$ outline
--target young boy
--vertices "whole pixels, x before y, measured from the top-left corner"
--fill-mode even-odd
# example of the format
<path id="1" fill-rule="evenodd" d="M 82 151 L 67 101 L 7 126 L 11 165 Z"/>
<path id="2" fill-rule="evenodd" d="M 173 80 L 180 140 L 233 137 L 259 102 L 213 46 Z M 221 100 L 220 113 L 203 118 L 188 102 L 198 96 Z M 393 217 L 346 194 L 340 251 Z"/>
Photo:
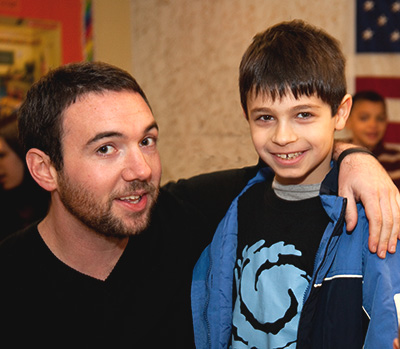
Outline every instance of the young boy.
<path id="1" fill-rule="evenodd" d="M 337 165 L 331 158 L 335 131 L 344 128 L 351 108 L 351 96 L 346 94 L 345 59 L 336 40 L 324 32 L 299 20 L 278 24 L 257 35 L 242 58 L 239 81 L 242 107 L 249 124 L 254 146 L 261 159 L 267 164 L 234 201 L 218 228 L 211 244 L 203 253 L 194 270 L 192 288 L 192 306 L 196 344 L 197 348 L 287 348 L 382 348 L 391 348 L 397 329 L 397 322 L 394 295 L 400 292 L 400 254 L 393 254 L 382 260 L 368 251 L 368 223 L 362 206 L 358 204 L 359 220 L 356 229 L 347 234 L 344 219 L 346 199 L 337 196 Z"/>
<path id="2" fill-rule="evenodd" d="M 384 99 L 381 95 L 374 91 L 360 91 L 353 96 L 353 103 L 349 118 L 347 122 L 346 126 L 352 133 L 352 143 L 366 147 L 375 155 L 389 174 L 398 188 L 400 188 L 400 150 L 393 147 L 387 146 L 383 141 L 388 122 L 386 104 Z"/>

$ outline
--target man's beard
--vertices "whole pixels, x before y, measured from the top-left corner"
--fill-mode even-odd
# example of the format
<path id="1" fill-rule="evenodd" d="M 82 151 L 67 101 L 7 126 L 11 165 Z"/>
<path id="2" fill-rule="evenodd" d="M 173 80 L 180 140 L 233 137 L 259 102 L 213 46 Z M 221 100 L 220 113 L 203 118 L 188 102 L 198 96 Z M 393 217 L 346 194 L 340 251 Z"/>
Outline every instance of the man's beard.
<path id="1" fill-rule="evenodd" d="M 59 193 L 61 201 L 69 212 L 84 224 L 95 232 L 104 236 L 122 238 L 138 234 L 144 230 L 149 224 L 151 211 L 157 199 L 159 191 L 159 187 L 149 183 L 138 181 L 133 181 L 129 183 L 123 192 L 112 194 L 106 204 L 100 205 L 93 194 L 81 185 L 73 184 L 61 171 L 59 174 Z M 138 212 L 131 212 L 125 216 L 132 224 L 126 224 L 123 219 L 114 215 L 112 211 L 112 205 L 115 198 L 122 197 L 137 190 L 143 190 L 147 192 L 148 205 L 145 210 Z"/>

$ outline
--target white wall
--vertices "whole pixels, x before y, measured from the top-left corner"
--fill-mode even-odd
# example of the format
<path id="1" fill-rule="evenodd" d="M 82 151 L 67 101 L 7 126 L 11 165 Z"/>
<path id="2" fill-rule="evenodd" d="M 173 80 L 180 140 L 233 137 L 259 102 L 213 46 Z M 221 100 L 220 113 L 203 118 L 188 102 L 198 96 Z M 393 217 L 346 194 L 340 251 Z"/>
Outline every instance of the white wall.
<path id="1" fill-rule="evenodd" d="M 95 27 L 96 57 L 118 65 L 129 70 L 132 64 L 132 73 L 146 92 L 161 130 L 159 147 L 163 163 L 163 180 L 175 179 L 209 171 L 253 164 L 258 160 L 251 143 L 246 121 L 243 117 L 239 100 L 238 83 L 238 66 L 242 55 L 255 34 L 280 21 L 300 18 L 324 28 L 342 42 L 344 51 L 348 58 L 348 72 L 351 77 L 354 69 L 353 55 L 354 49 L 354 2 L 347 0 L 323 0 L 317 1 L 299 0 L 94 0 L 96 21 L 109 24 Z M 353 89 L 353 81 L 349 78 L 349 92 Z M 130 19 L 127 13 L 130 7 Z M 131 39 L 131 51 L 128 43 Z"/>

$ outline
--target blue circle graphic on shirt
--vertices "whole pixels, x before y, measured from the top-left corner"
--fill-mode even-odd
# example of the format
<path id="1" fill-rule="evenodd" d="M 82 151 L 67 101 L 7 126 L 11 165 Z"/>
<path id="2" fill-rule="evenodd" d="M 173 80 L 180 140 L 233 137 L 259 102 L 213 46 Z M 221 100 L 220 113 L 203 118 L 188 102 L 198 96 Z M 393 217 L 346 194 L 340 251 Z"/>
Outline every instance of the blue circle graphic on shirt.
<path id="1" fill-rule="evenodd" d="M 233 316 L 233 325 L 232 348 L 296 348 L 297 330 L 304 294 L 309 283 L 306 272 L 294 265 L 296 258 L 301 257 L 301 252 L 296 249 L 294 245 L 286 245 L 282 242 L 276 243 L 269 247 L 265 247 L 265 241 L 261 240 L 250 247 L 245 247 L 242 252 L 242 258 L 239 258 L 235 270 L 237 296 Z"/>

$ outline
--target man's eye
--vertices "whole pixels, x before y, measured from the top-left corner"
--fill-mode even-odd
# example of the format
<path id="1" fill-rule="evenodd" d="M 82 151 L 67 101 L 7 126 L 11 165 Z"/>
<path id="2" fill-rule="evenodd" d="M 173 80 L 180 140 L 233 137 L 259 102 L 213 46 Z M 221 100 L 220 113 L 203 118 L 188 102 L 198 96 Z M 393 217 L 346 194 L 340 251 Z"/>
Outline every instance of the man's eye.
<path id="1" fill-rule="evenodd" d="M 113 147 L 109 145 L 104 145 L 97 149 L 97 152 L 103 155 L 108 154 L 111 152 L 112 152 Z"/>
<path id="2" fill-rule="evenodd" d="M 146 147 L 151 146 L 156 144 L 157 140 L 155 138 L 151 137 L 148 137 L 144 138 L 141 142 L 141 146 L 145 146 Z"/>

